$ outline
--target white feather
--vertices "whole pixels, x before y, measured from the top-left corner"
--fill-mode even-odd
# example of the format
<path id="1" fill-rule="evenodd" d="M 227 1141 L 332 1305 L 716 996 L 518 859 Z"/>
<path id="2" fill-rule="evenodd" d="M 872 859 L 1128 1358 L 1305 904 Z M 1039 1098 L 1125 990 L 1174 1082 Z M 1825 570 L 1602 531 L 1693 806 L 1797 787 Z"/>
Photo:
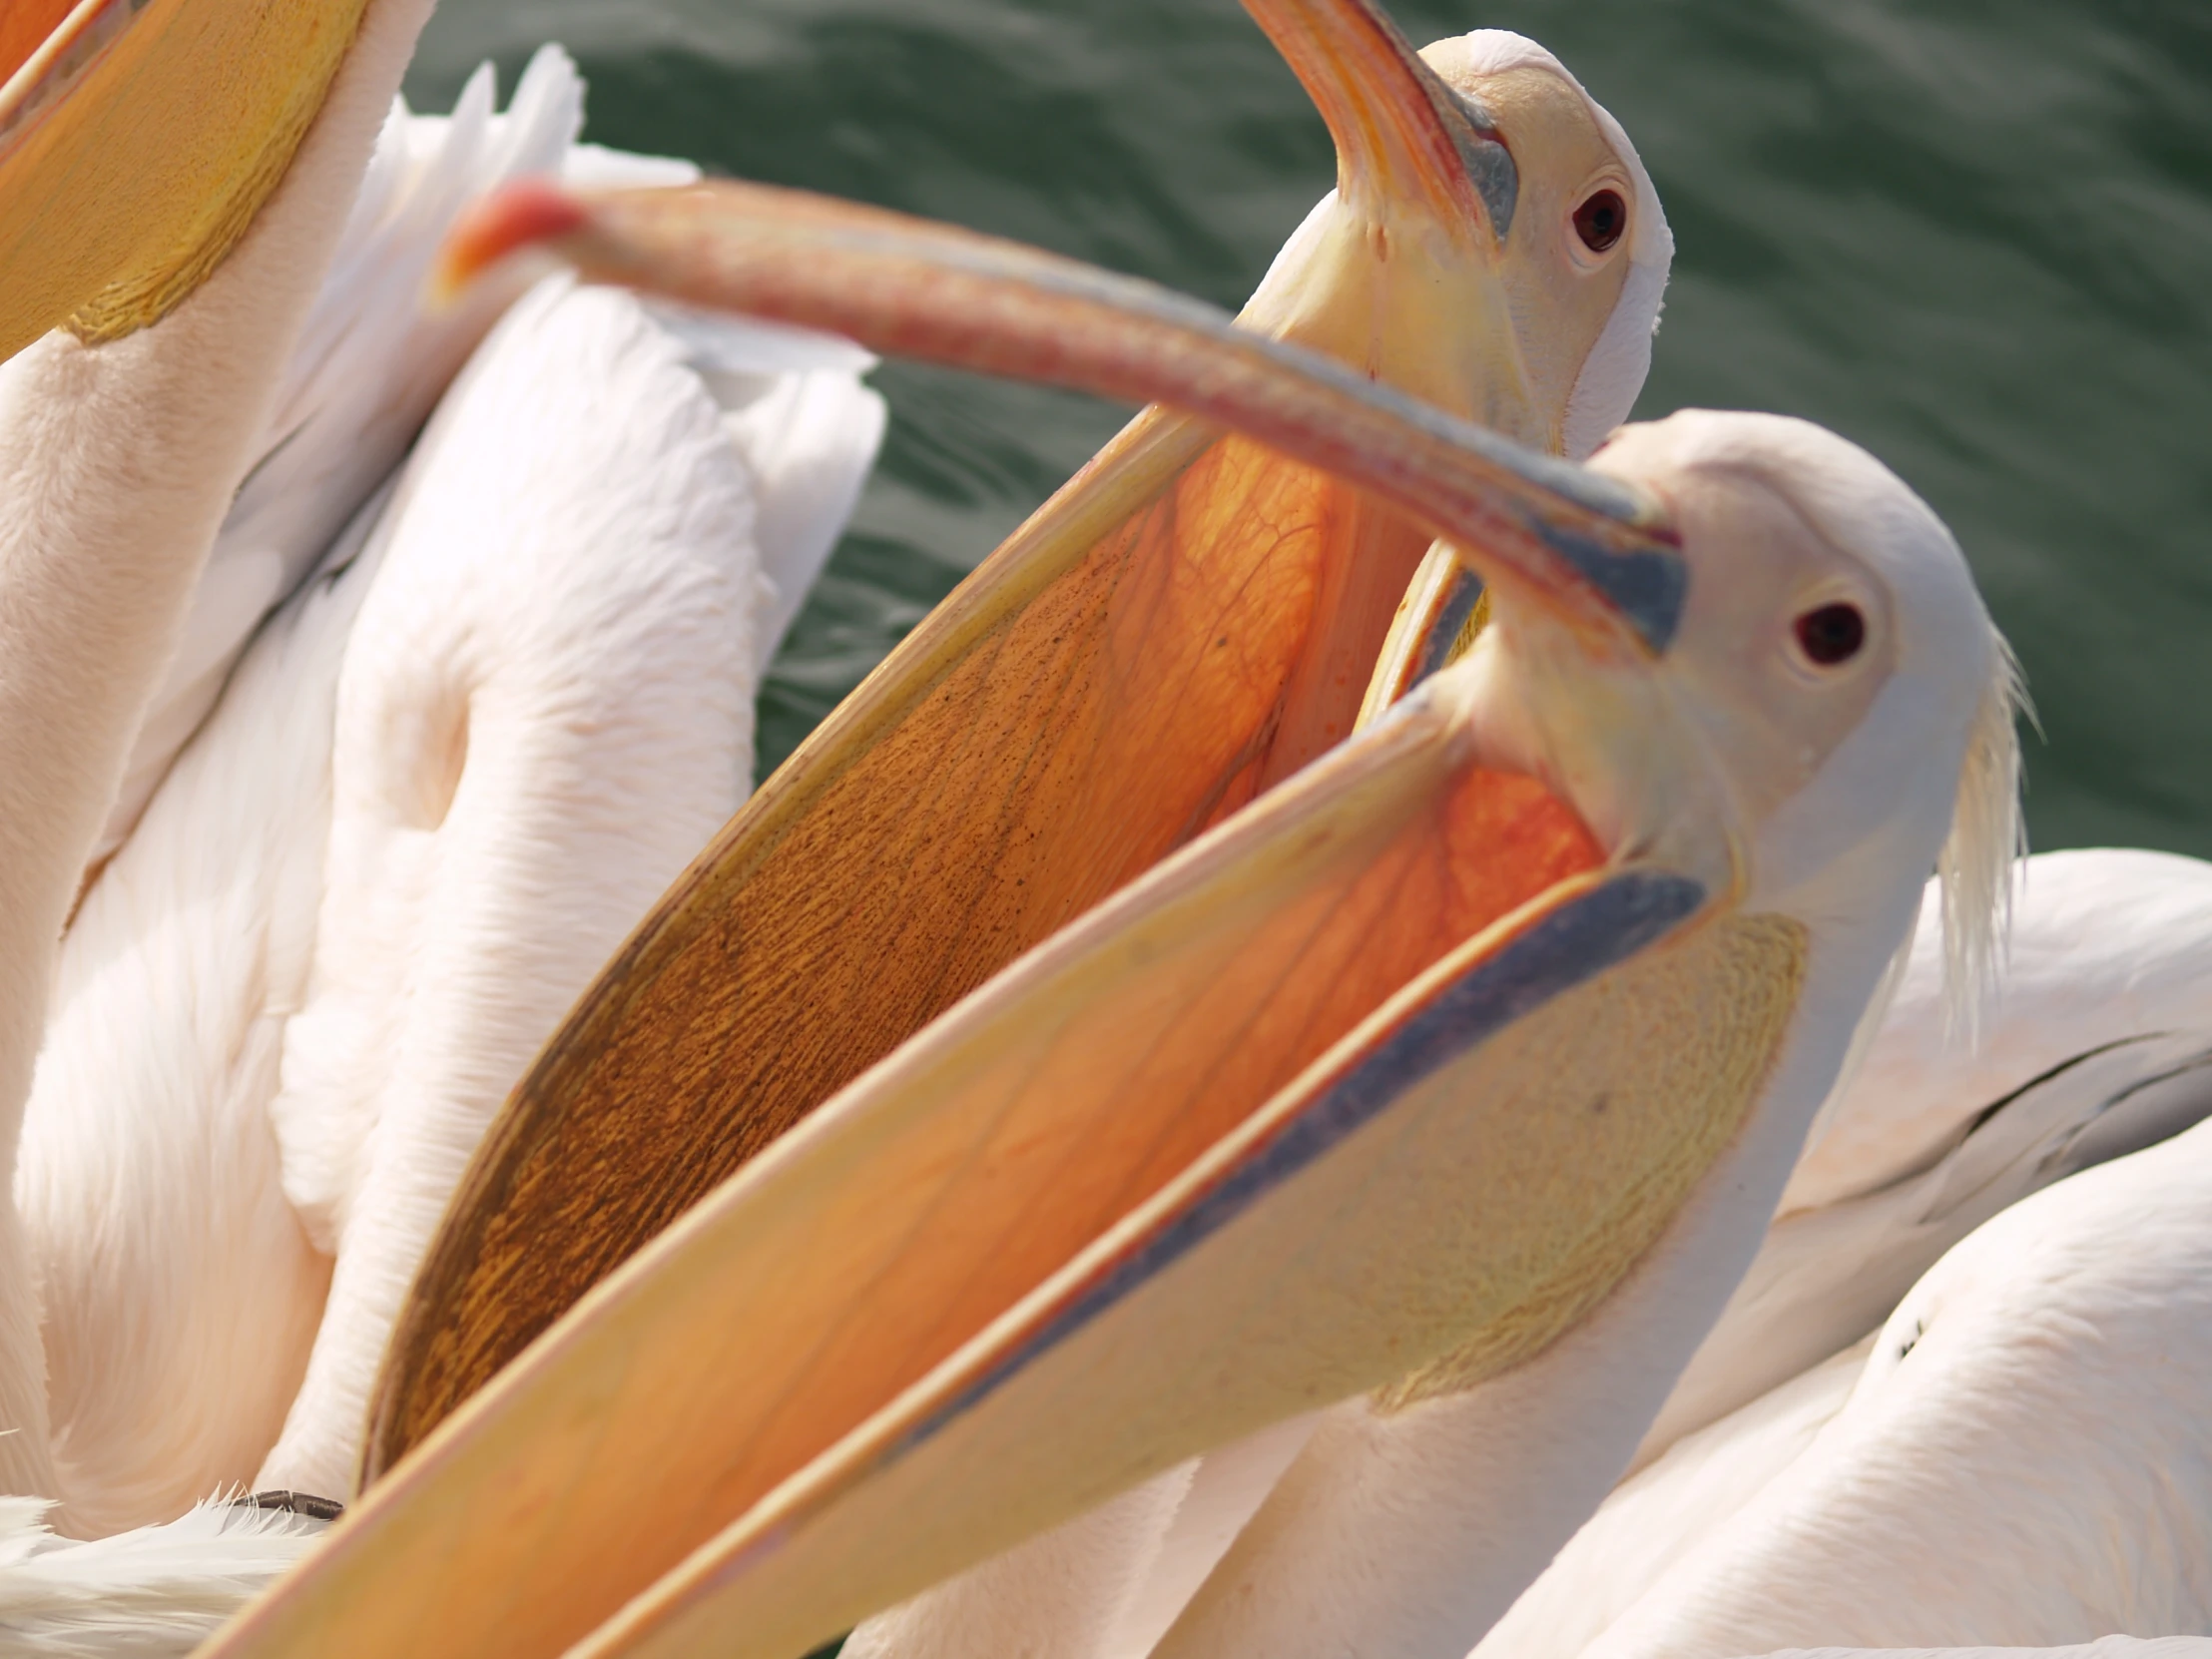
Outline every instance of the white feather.
<path id="1" fill-rule="evenodd" d="M 1562 1659 L 1580 1652 L 1642 1599 L 1686 1598 L 1724 1573 L 1708 1559 L 1756 1515 L 1776 1477 L 1811 1457 L 1818 1432 L 1854 1386 L 1896 1363 L 1871 1335 L 1979 1253 L 1991 1228 L 2012 1227 L 2018 1201 L 2096 1163 L 2154 1170 L 2204 1133 L 2157 1146 L 2212 1113 L 2212 864 L 2148 851 L 2074 851 L 2025 860 L 2011 956 L 1976 1044 L 1947 1019 L 1943 925 L 1926 904 L 1900 993 L 1864 1065 L 1796 1170 L 1763 1250 L 1644 1441 L 1641 1472 L 1622 1485 L 1476 1650 L 1485 1659 Z M 2076 1480 L 2065 1454 L 2077 1442 L 2121 1481 L 2149 1473 L 2142 1457 L 2085 1425 L 2078 1438 L 2049 1429 L 2013 1447 L 2030 1479 L 2063 1486 Z M 2133 1580 L 2141 1552 L 2187 1559 L 2186 1573 L 2212 1576 L 2212 1558 L 2184 1544 L 2188 1529 L 2113 1519 L 2090 1552 Z M 1923 1443 L 1919 1495 L 1967 1526 L 1980 1521 L 1982 1479 L 1952 1445 Z M 1830 1595 L 1855 1571 L 1808 1549 L 1776 1552 L 1770 1581 L 1793 1596 Z M 1986 1608 L 2020 1568 L 1994 1558 L 1979 1570 L 1960 1557 L 1945 1595 Z M 2003 1387 L 2064 1385 L 2079 1357 L 2060 1345 L 2008 1378 Z M 2053 1624 L 2013 1629 L 2018 1640 L 2050 1643 L 2097 1631 Z M 2068 1297 L 2086 1328 L 2105 1322 L 2095 1295 L 2077 1285 Z M 1837 1492 L 1880 1464 L 1852 1465 L 1827 1452 Z M 2193 1247 L 2182 1232 L 2145 1240 L 2133 1256 Z M 2001 1634 L 2006 1625 L 1949 1624 L 1957 1641 Z M 1807 1365 L 1866 1332 L 1848 1360 Z M 1848 1633 L 1804 1624 L 1794 1640 L 1826 1640 Z M 2033 1202 L 2057 1206 L 2072 1181 Z"/>
<path id="2" fill-rule="evenodd" d="M 747 794 L 769 598 L 761 577 L 751 479 L 681 352 L 627 295 L 554 281 L 513 310 L 448 397 L 406 471 L 385 519 L 386 556 L 348 643 L 338 690 L 329 852 L 308 998 L 286 1027 L 282 1090 L 271 1106 L 292 1204 L 337 1261 L 329 1301 L 301 1394 L 256 1483 L 340 1493 L 349 1488 L 375 1368 L 400 1301 L 458 1178 L 498 1105 L 606 956 Z"/>
<path id="3" fill-rule="evenodd" d="M 552 282 L 509 310 L 503 294 L 472 318 L 426 317 L 416 300 L 421 273 L 452 215 L 490 179 L 560 166 L 595 182 L 682 182 L 690 165 L 570 146 L 582 92 L 565 57 L 537 57 L 507 118 L 491 116 L 489 76 L 475 78 L 451 120 L 393 115 L 271 428 L 283 435 L 235 502 L 199 613 L 223 626 L 192 637 L 199 706 L 65 939 L 58 999 L 29 1112 L 18 1184 L 44 1281 L 68 1524 L 97 1531 L 173 1516 L 198 1495 L 245 1481 L 341 1494 L 350 1485 L 365 1395 L 398 1300 L 488 1116 L 602 959 L 751 788 L 754 699 L 771 652 L 832 545 L 881 437 L 883 404 L 858 378 L 873 360 L 844 342 L 642 306 L 629 296 Z M 439 395 L 445 398 L 396 483 L 384 478 Z M 257 634 L 236 667 L 224 660 L 240 617 Z M 250 611 L 285 589 L 292 595 L 266 625 Z"/>
<path id="4" fill-rule="evenodd" d="M 244 1602 L 304 1556 L 324 1527 L 288 1514 L 216 1502 L 196 1507 L 176 1521 L 84 1543 L 59 1540 L 43 1525 L 44 1500 L 0 1496 L 0 1652 L 64 1659 L 184 1659 Z"/>
<path id="5" fill-rule="evenodd" d="M 2086 1641 L 2116 1631 L 2150 1636 L 2212 1629 L 2212 1432 L 2202 1408 L 2202 1379 L 2212 1371 L 2212 1125 L 2201 1125 L 2165 1144 L 2082 1173 L 2005 1211 L 1950 1252 L 1910 1294 L 1884 1327 L 1845 1406 L 1795 1459 L 1582 1653 L 1593 1659 L 1740 1654 L 1830 1642 L 1875 1647 L 1922 1643 L 2046 1645 Z"/>
<path id="6" fill-rule="evenodd" d="M 1948 930 L 1936 903 L 1925 901 L 1902 983 L 1863 1064 L 1829 1107 L 1821 1128 L 1796 1167 L 1761 1252 L 1673 1392 L 1638 1456 L 1640 1465 L 1682 1434 L 1714 1420 L 1874 1329 L 1941 1254 L 1991 1216 L 2073 1172 L 2167 1138 L 2212 1112 L 2212 864 L 2152 851 L 2055 852 L 2022 861 L 2010 956 L 1973 1035 L 1951 1020 Z"/>
<path id="7" fill-rule="evenodd" d="M 512 278 L 489 278 L 448 309 L 427 303 L 427 274 L 450 226 L 470 203 L 510 179 L 556 175 L 579 187 L 679 185 L 699 178 L 695 164 L 579 144 L 585 88 L 567 53 L 548 45 L 531 58 L 505 114 L 495 113 L 491 66 L 471 75 L 451 116 L 415 116 L 395 102 L 324 281 L 257 444 L 257 460 L 220 532 L 174 659 L 146 719 L 97 855 L 106 856 L 128 831 L 185 742 L 206 717 L 253 629 L 298 584 L 367 495 L 389 475 L 461 364 L 520 289 Z M 848 516 L 882 434 L 882 402 L 857 381 L 874 360 L 846 341 L 816 341 L 808 351 L 780 349 L 789 332 L 734 318 L 696 316 L 679 328 L 699 370 L 732 409 L 732 432 L 756 474 L 778 604 L 767 639 L 773 652 Z"/>
<path id="8" fill-rule="evenodd" d="M 1799 1456 L 1844 1405 L 1874 1344 L 1872 1333 L 1861 1343 L 1804 1372 L 1725 1417 L 1676 1440 L 1658 1459 L 1621 1484 L 1473 1650 L 1480 1659 L 1577 1653 L 1676 1567 L 1706 1537 L 1741 1511 L 1774 1476 Z"/>
<path id="9" fill-rule="evenodd" d="M 213 705 L 226 674 L 259 621 L 304 577 L 345 522 L 395 465 L 453 374 L 514 293 L 495 284 L 445 314 L 433 314 L 425 301 L 427 273 L 448 227 L 467 204 L 507 179 L 555 173 L 582 123 L 582 85 L 566 55 L 550 47 L 533 59 L 507 115 L 495 115 L 489 65 L 472 75 L 451 118 L 416 118 L 395 101 L 296 347 L 287 362 L 256 448 L 257 458 L 224 523 L 176 655 L 147 717 L 101 850 L 119 843 L 181 747 Z"/>

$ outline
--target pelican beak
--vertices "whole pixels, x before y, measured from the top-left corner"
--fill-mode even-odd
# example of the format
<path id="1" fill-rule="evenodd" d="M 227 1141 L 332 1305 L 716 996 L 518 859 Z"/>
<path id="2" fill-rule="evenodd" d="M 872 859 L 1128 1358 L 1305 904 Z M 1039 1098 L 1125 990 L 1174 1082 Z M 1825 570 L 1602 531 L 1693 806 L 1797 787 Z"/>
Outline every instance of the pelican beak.
<path id="1" fill-rule="evenodd" d="M 1556 425 L 1535 402 L 1497 269 L 1518 202 L 1519 170 L 1481 106 L 1442 81 L 1378 7 L 1346 0 L 1245 0 L 1246 8 L 1274 42 L 1315 103 L 1335 141 L 1339 166 L 1337 190 L 1300 231 L 1247 309 L 1247 323 L 1332 353 L 1421 398 L 1540 447 L 1556 447 Z"/>
<path id="2" fill-rule="evenodd" d="M 1229 428 L 1310 471 L 1326 471 L 1393 508 L 1426 547 L 1436 535 L 1481 550 L 1467 555 L 1493 584 L 1529 595 L 1583 638 L 1656 657 L 1672 642 L 1688 580 L 1662 506 L 1623 482 L 1541 453 L 1371 380 L 1331 356 L 1267 335 L 1183 294 L 1012 243 L 804 192 L 726 181 L 672 189 L 573 194 L 533 181 L 503 190 L 457 225 L 438 277 L 449 288 L 518 251 L 555 256 L 589 279 L 849 336 L 886 353 L 1167 406 L 1204 425 Z"/>
<path id="3" fill-rule="evenodd" d="M 1245 0 L 1247 10 L 1269 36 L 1308 92 L 1332 133 L 1339 154 L 1339 197 L 1373 218 L 1420 213 L 1453 240 L 1505 241 L 1517 197 L 1517 170 L 1486 112 L 1443 83 L 1416 55 L 1388 17 L 1377 9 L 1329 0 Z"/>
<path id="4" fill-rule="evenodd" d="M 604 1274 L 754 1153 L 1012 959 L 1349 735 L 1389 620 L 1429 537 L 1404 511 L 1182 409 L 1148 408 L 918 627 L 732 821 L 549 1051 L 477 1164 L 470 1224 L 442 1238 L 428 1272 L 431 1305 L 476 1309 L 465 1338 L 412 1315 L 395 1354 L 368 1471 L 394 1458 Z M 1510 164 L 1370 0 L 1254 0 L 1253 9 L 1321 100 L 1341 146 L 1343 185 L 1291 242 L 1246 312 L 1258 331 L 1314 348 L 1444 410 L 1545 445 L 1557 412 L 1534 407 L 1497 259 Z M 449 283 L 516 246 L 559 246 L 515 201 L 455 245 Z M 572 1209 L 572 1176 L 588 1162 L 621 1175 Z"/>
<path id="5" fill-rule="evenodd" d="M 1542 784 L 1480 760 L 1476 664 L 1438 674 L 1382 719 L 1024 956 L 779 1141 L 612 1275 L 370 1489 L 310 1561 L 207 1655 L 720 1655 L 791 1659 L 863 1616 L 1208 1445 L 1369 1387 L 1456 1388 L 1527 1357 L 1584 1317 L 1645 1251 L 1756 1099 L 1793 1004 L 1803 943 L 1793 923 L 1739 914 L 1694 875 L 1608 852 Z M 1168 294 L 1001 244 L 787 194 L 726 185 L 678 195 L 571 201 L 534 193 L 493 205 L 474 235 L 532 223 L 585 269 L 931 357 L 1147 396 L 1262 436 L 1308 465 L 1331 464 L 1463 548 L 1523 626 L 1540 617 L 1609 687 L 1662 673 L 1684 571 L 1653 505 Z"/>
<path id="6" fill-rule="evenodd" d="M 289 164 L 354 36 L 366 0 L 304 0 L 282 5 L 204 0 L 11 0 L 0 22 L 0 360 L 65 322 L 88 341 L 116 337 L 157 321 L 198 286 L 236 244 Z"/>

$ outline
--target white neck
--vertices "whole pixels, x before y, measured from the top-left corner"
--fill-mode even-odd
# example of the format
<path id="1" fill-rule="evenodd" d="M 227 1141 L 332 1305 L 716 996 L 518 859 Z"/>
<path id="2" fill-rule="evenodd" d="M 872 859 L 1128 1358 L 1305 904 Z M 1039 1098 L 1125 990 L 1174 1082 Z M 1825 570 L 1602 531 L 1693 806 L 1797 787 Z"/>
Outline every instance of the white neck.
<path id="1" fill-rule="evenodd" d="M 156 327 L 98 348 L 52 334 L 0 366 L 0 1165 L 12 1186 L 17 1140 L 46 1012 L 57 943 L 146 705 L 174 648 L 199 572 L 248 461 L 282 365 L 333 249 L 430 0 L 376 0 L 315 124 L 254 229 L 206 285 Z M 35 1295 L 12 1201 L 0 1207 L 0 1490 L 54 1495 Z"/>

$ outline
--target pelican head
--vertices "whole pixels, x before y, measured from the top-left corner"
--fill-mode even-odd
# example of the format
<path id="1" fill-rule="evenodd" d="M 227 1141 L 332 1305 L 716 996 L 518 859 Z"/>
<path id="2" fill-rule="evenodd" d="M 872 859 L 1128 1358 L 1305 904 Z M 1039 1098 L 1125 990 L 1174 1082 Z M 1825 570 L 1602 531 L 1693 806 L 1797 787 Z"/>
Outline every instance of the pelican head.
<path id="1" fill-rule="evenodd" d="M 1491 624 L 1468 653 L 1476 673 L 1496 687 L 1498 759 L 1554 781 L 1616 856 L 1649 853 L 1745 887 L 1748 903 L 1820 910 L 1822 889 L 1870 858 L 1942 863 L 1959 892 L 1953 912 L 1960 965 L 1971 976 L 1987 961 L 2002 910 L 2003 870 L 2017 843 L 2016 676 L 1951 534 L 1920 498 L 1868 452 L 1809 422 L 1775 415 L 1691 411 L 1618 430 L 1589 464 L 1662 502 L 1692 570 L 1675 645 L 1660 662 L 1608 677 L 1542 607 L 1526 606 L 1508 582 L 1493 591 Z M 1588 716 L 1605 696 L 1634 740 L 1624 746 Z M 1698 826 L 1699 847 L 1669 841 L 1686 825 Z M 1571 697 L 1546 695 L 1561 674 L 1577 683 Z"/>
<path id="2" fill-rule="evenodd" d="M 1701 413 L 1622 433 L 1587 467 L 1539 454 L 1170 293 L 987 239 L 783 192 L 726 184 L 688 193 L 574 198 L 534 186 L 492 204 L 464 242 L 555 251 L 591 276 L 855 335 L 874 348 L 1150 398 L 1347 477 L 1456 548 L 1494 593 L 1492 628 L 1363 731 L 1023 956 L 860 1077 L 654 1240 L 371 1486 L 318 1558 L 212 1652 L 722 1654 L 789 1659 L 863 1617 L 1187 1457 L 1290 1415 L 1372 1390 L 1411 1399 L 1463 1388 L 1525 1363 L 1670 1271 L 1637 1274 L 1684 1215 L 1722 1208 L 1742 1259 L 1709 1261 L 1711 1313 L 1742 1266 L 1956 819 L 1985 709 L 2004 706 L 2005 662 L 1955 547 L 1904 484 L 1852 446 L 1795 421 Z M 1625 1462 L 1641 1424 L 1559 1424 L 1558 1447 L 1612 1435 Z M 622 1037 L 605 1013 L 581 1022 L 581 1044 Z M 503 1197 L 464 1189 L 454 1225 Z"/>
<path id="3" fill-rule="evenodd" d="M 1336 136 L 1341 180 L 1285 246 L 1244 314 L 1247 323 L 1335 354 L 1428 401 L 1544 449 L 1584 457 L 1627 415 L 1646 373 L 1674 245 L 1655 188 L 1627 135 L 1550 51 L 1514 32 L 1487 29 L 1435 42 L 1412 59 L 1380 18 L 1342 7 L 1254 2 L 1248 5 L 1299 74 Z"/>

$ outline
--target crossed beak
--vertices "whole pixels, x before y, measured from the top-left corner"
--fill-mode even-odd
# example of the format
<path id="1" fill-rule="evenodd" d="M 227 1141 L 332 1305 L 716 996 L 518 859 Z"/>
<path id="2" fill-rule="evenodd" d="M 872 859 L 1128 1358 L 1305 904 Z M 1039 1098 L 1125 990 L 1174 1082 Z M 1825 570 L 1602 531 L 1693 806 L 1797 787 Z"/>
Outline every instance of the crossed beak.
<path id="1" fill-rule="evenodd" d="M 1543 1347 L 1619 1282 L 1743 1120 L 1789 1016 L 1803 947 L 1681 871 L 1614 857 L 1541 782 L 1482 766 L 1469 740 L 1471 675 L 1422 674 L 1440 619 L 1391 638 L 1398 711 L 1346 741 L 1398 597 L 1432 537 L 1620 683 L 1664 659 L 1688 582 L 1659 505 L 1460 418 L 1539 438 L 1489 261 L 1513 201 L 1512 159 L 1365 0 L 1250 0 L 1321 104 L 1341 147 L 1338 204 L 1261 291 L 1245 329 L 1193 302 L 1006 245 L 814 199 L 735 186 L 590 200 L 527 189 L 491 205 L 456 247 L 453 276 L 528 245 L 610 279 L 853 335 L 874 347 L 1151 402 L 1153 406 L 864 686 L 670 894 L 548 1050 L 469 1178 L 401 1329 L 379 1398 L 380 1479 L 310 1561 L 216 1642 L 212 1654 L 798 1654 L 857 1619 L 1211 1444 L 1361 1389 L 1463 1386 Z M 64 321 L 98 339 L 159 319 L 241 235 L 316 110 L 362 9 L 88 0 L 9 12 L 0 45 L 0 352 Z M 1418 257 L 1362 264 L 1375 224 Z M 1472 345 L 1439 353 L 1419 317 Z"/>
<path id="2" fill-rule="evenodd" d="M 1349 736 L 1399 599 L 1430 543 L 1435 513 L 1346 482 L 1329 453 L 1301 457 L 1200 399 L 1151 406 L 900 645 L 729 824 L 547 1050 L 474 1168 L 468 1200 L 436 1247 L 379 1388 L 366 1472 L 385 1468 L 608 1272 L 743 1163 L 1000 969 Z M 1518 173 L 1479 113 L 1437 78 L 1370 0 L 1252 0 L 1250 7 L 1319 102 L 1340 149 L 1339 189 L 1294 238 L 1244 314 L 1249 330 L 1319 351 L 1429 406 L 1543 446 L 1558 423 L 1533 405 L 1499 262 Z M 515 197 L 454 247 L 452 279 L 525 243 L 562 249 L 607 274 L 689 249 L 701 263 L 743 258 L 708 229 L 713 192 L 654 203 L 574 205 Z M 1017 313 L 1038 323 L 997 367 L 1045 373 L 1068 292 L 1028 301 L 1003 290 L 937 317 L 945 337 L 923 340 L 904 287 L 955 291 L 958 276 L 892 262 L 867 301 L 896 347 L 929 353 L 1008 340 Z M 785 200 L 777 237 L 816 231 L 842 257 L 890 222 Z M 1529 579 L 1587 585 L 1565 557 L 1530 551 Z M 1121 396 L 1146 397 L 1148 365 L 1132 359 L 1106 382 Z M 700 269 L 663 284 L 708 299 L 715 285 Z M 1643 625 L 1663 630 L 1666 598 L 1646 595 Z M 1495 521 L 1487 519 L 1501 547 L 1534 534 Z"/>
<path id="3" fill-rule="evenodd" d="M 1480 765 L 1469 739 L 1473 674 L 1451 668 L 1295 779 L 1175 853 L 902 1044 L 627 1262 L 378 1481 L 311 1562 L 222 1639 L 213 1653 L 731 1654 L 790 1659 L 868 1614 L 1211 1444 L 1362 1389 L 1460 1387 L 1529 1356 L 1585 1315 L 1641 1255 L 1744 1120 L 1795 1005 L 1803 940 L 1679 871 L 1609 854 L 1540 782 Z M 1345 476 L 1459 549 L 1507 605 L 1558 629 L 1615 685 L 1664 661 L 1687 578 L 1659 508 L 1615 481 L 1527 451 L 1177 296 L 1001 243 L 812 198 L 731 185 L 594 199 L 510 193 L 462 235 L 464 265 L 532 242 L 596 276 L 857 337 L 869 346 L 1157 401 Z"/>

